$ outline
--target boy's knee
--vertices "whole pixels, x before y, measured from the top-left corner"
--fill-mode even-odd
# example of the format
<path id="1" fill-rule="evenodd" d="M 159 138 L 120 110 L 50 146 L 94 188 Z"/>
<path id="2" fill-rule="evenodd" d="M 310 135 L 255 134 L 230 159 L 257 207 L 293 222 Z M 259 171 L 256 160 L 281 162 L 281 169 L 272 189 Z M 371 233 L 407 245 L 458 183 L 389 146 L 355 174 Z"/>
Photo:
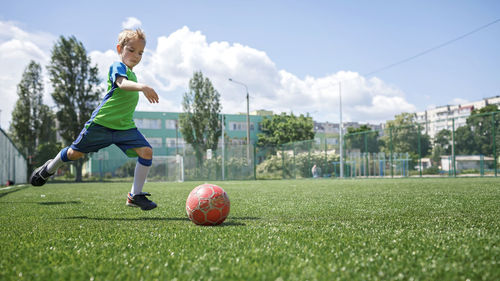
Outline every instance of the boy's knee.
<path id="1" fill-rule="evenodd" d="M 136 151 L 139 157 L 146 159 L 152 159 L 153 155 L 153 151 L 152 148 L 148 147 L 143 147 L 136 150 Z"/>
<path id="2" fill-rule="evenodd" d="M 77 151 L 74 150 L 70 148 L 67 151 L 67 158 L 72 161 L 77 160 L 84 156 L 84 153 Z"/>
<path id="3" fill-rule="evenodd" d="M 143 148 L 136 149 L 136 151 L 138 155 L 138 163 L 139 163 L 145 166 L 151 166 L 152 164 L 152 156 L 153 152 L 151 148 L 149 147 L 141 147 Z"/>

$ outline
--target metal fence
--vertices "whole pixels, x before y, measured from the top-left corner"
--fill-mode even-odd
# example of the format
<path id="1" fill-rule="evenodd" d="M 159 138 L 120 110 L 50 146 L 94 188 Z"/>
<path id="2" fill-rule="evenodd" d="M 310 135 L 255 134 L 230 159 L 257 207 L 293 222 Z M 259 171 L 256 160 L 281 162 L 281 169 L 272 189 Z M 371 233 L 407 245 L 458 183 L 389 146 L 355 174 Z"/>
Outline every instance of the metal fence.
<path id="1" fill-rule="evenodd" d="M 434 176 L 446 177 L 451 176 L 498 176 L 499 162 L 498 153 L 500 149 L 500 111 L 460 117 L 438 119 L 433 122 L 421 122 L 410 126 L 388 127 L 381 131 L 369 131 L 346 134 L 344 138 L 344 150 L 352 162 L 356 163 L 359 172 L 353 174 L 357 177 Z M 348 161 L 344 165 L 349 166 Z"/>
<path id="2" fill-rule="evenodd" d="M 216 150 L 209 150 L 197 149 L 191 145 L 185 145 L 176 149 L 154 146 L 153 151 L 168 151 L 167 155 L 153 155 L 153 165 L 148 176 L 149 181 L 193 181 L 216 180 L 244 180 L 267 179 L 298 178 L 312 177 L 312 166 L 316 165 L 318 172 L 321 176 L 334 173 L 334 162 L 339 160 L 331 146 L 316 145 L 315 141 L 311 140 L 281 146 L 263 147 L 251 146 L 248 155 L 247 144 L 220 144 Z M 89 159 L 83 167 L 83 175 L 94 180 L 102 180 L 133 177 L 136 159 L 128 158 L 114 145 L 89 155 Z"/>
<path id="3" fill-rule="evenodd" d="M 18 184 L 27 182 L 27 162 L 24 156 L 20 153 L 16 147 L 4 131 L 0 128 L 0 185 L 6 185 L 10 180 L 10 184 L 14 183 Z"/>
<path id="4" fill-rule="evenodd" d="M 288 179 L 322 177 L 320 178 L 340 178 L 342 169 L 344 178 L 401 177 L 425 177 L 476 176 L 498 176 L 500 141 L 500 111 L 469 116 L 443 119 L 432 122 L 422 122 L 407 126 L 390 126 L 378 131 L 368 131 L 345 134 L 343 140 L 343 160 L 341 164 L 338 136 L 333 136 L 334 140 L 311 140 L 276 146 L 252 146 L 248 155 L 247 144 L 220 143 L 217 149 L 211 150 L 198 149 L 190 145 L 175 147 L 156 146 L 153 164 L 148 177 L 149 181 L 194 181 L 223 180 Z M 90 155 L 90 159 L 84 167 L 83 174 L 96 179 L 132 178 L 136 160 L 125 157 L 119 149 L 113 146 Z"/>

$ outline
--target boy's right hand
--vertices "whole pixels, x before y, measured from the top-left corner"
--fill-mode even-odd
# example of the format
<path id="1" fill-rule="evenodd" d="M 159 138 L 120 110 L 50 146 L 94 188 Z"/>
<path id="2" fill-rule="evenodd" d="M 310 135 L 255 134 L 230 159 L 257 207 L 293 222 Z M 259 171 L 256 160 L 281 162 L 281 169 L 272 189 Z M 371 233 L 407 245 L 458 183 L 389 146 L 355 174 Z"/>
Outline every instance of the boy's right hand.
<path id="1" fill-rule="evenodd" d="M 157 94 L 154 89 L 146 85 L 144 85 L 142 91 L 150 103 L 159 103 L 159 98 Z"/>
<path id="2" fill-rule="evenodd" d="M 154 89 L 147 85 L 128 80 L 127 78 L 122 77 L 118 77 L 116 81 L 116 85 L 121 89 L 129 91 L 142 91 L 150 103 L 157 103 L 159 102 L 159 98 L 157 94 Z"/>

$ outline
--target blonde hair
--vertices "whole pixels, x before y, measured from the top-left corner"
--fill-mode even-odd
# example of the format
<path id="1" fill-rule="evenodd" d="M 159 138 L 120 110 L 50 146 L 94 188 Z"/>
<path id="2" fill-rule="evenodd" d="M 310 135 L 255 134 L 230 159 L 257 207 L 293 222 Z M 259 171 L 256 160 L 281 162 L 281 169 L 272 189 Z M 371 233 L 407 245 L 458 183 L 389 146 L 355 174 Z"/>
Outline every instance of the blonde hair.
<path id="1" fill-rule="evenodd" d="M 146 43 L 146 36 L 143 30 L 139 29 L 133 30 L 129 29 L 125 29 L 121 31 L 118 37 L 118 44 L 122 47 L 124 47 L 130 40 L 135 39 L 144 40 Z"/>

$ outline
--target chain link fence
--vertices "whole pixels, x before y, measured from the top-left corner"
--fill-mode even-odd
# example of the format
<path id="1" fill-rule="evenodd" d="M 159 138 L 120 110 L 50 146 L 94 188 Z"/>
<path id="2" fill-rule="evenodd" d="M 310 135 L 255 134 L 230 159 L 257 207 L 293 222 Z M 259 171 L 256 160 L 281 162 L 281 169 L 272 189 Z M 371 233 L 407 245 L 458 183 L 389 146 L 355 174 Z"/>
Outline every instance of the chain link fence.
<path id="1" fill-rule="evenodd" d="M 4 131 L 0 128 L 0 185 L 8 185 L 26 183 L 27 181 L 27 162 L 25 157 L 19 151 Z"/>
<path id="2" fill-rule="evenodd" d="M 381 131 L 368 131 L 346 134 L 344 138 L 344 148 L 347 158 L 345 164 L 348 169 L 356 169 L 356 172 L 346 173 L 346 177 L 359 177 L 440 176 L 498 176 L 499 162 L 498 153 L 500 149 L 500 112 L 489 112 L 491 113 L 476 114 L 465 117 L 459 117 L 442 119 L 432 122 L 422 122 L 410 126 L 388 127 Z"/>
<path id="3" fill-rule="evenodd" d="M 249 150 L 246 144 L 232 143 L 220 144 L 215 150 L 207 150 L 184 144 L 172 148 L 154 144 L 154 161 L 148 177 L 149 181 L 198 181 L 276 179 L 321 178 L 340 178 L 343 172 L 343 178 L 432 177 L 478 176 L 497 177 L 499 168 L 500 134 L 500 112 L 493 112 L 461 117 L 441 119 L 433 122 L 422 122 L 407 126 L 389 126 L 377 131 L 374 130 L 344 134 L 342 150 L 343 156 L 341 161 L 338 135 L 335 141 L 320 139 L 297 142 L 276 146 L 251 146 Z M 117 147 L 113 146 L 89 155 L 90 160 L 85 164 L 83 173 L 88 178 L 96 180 L 132 179 L 137 159 L 127 158 Z"/>

